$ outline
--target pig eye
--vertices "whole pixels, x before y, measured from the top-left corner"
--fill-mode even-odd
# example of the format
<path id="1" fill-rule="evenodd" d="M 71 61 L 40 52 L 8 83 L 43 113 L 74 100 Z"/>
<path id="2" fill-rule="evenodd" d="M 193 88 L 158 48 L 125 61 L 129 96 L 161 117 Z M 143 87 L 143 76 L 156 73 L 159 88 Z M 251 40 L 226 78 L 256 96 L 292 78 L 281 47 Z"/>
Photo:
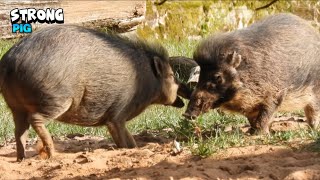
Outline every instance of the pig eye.
<path id="1" fill-rule="evenodd" d="M 223 79 L 221 75 L 218 74 L 214 76 L 214 81 L 218 84 L 222 84 L 223 83 Z"/>

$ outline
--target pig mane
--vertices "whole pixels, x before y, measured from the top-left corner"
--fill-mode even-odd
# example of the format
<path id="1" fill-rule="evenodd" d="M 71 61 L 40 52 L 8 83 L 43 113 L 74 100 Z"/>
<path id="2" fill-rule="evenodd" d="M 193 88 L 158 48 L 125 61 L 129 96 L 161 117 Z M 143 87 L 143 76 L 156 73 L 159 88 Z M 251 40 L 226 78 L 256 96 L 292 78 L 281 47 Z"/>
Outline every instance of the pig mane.
<path id="1" fill-rule="evenodd" d="M 168 60 L 168 54 L 166 49 L 160 44 L 153 41 L 149 41 L 145 39 L 138 37 L 131 38 L 117 34 L 113 33 L 112 34 L 108 34 L 110 35 L 117 40 L 123 42 L 120 44 L 125 44 L 129 47 L 136 50 L 141 51 L 142 51 L 151 59 L 156 56 L 163 60 Z"/>
<path id="2" fill-rule="evenodd" d="M 85 31 L 89 31 L 93 34 L 100 38 L 103 41 L 109 42 L 108 45 L 110 45 L 116 48 L 121 50 L 121 52 L 126 53 L 127 48 L 134 49 L 132 50 L 138 51 L 142 51 L 151 59 L 156 56 L 163 60 L 168 60 L 168 54 L 166 49 L 160 44 L 152 41 L 148 41 L 139 37 L 134 37 L 130 38 L 119 34 L 115 32 L 110 31 L 106 33 L 100 32 L 90 29 L 85 28 Z M 129 53 L 127 53 L 128 56 L 132 55 Z M 125 43 L 126 47 L 123 46 Z M 84 30 L 83 28 L 82 31 Z"/>
<path id="3" fill-rule="evenodd" d="M 133 48 L 137 49 L 141 49 L 142 50 L 148 55 L 150 59 L 153 59 L 154 55 L 155 56 L 161 57 L 159 58 L 163 60 L 168 60 L 168 55 L 167 51 L 161 44 L 154 42 L 148 41 L 144 39 L 138 38 L 135 40 L 130 39 L 126 37 L 124 37 L 125 41 L 128 41 L 128 45 L 129 43 Z"/>
<path id="4" fill-rule="evenodd" d="M 229 32 L 227 33 L 219 33 L 211 36 L 200 42 L 195 51 L 193 57 L 196 62 L 201 66 L 216 66 L 225 62 L 221 62 L 227 59 L 222 57 L 226 57 L 229 54 L 234 52 L 234 51 L 238 52 L 239 50 L 239 43 L 238 45 L 239 40 L 235 37 L 233 32 Z"/>

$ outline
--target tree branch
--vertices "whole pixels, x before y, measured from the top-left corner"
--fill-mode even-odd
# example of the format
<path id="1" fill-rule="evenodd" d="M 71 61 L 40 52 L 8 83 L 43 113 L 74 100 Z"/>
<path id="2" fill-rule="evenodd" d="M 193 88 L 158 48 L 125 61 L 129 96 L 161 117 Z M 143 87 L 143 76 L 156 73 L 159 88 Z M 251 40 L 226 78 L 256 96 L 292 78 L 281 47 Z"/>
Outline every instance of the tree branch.
<path id="1" fill-rule="evenodd" d="M 278 1 L 280 0 L 274 0 L 272 1 L 266 5 L 255 9 L 256 11 L 267 8 Z"/>
<path id="2" fill-rule="evenodd" d="M 167 0 L 162 0 L 159 2 L 154 2 L 155 5 L 160 5 L 164 4 Z"/>

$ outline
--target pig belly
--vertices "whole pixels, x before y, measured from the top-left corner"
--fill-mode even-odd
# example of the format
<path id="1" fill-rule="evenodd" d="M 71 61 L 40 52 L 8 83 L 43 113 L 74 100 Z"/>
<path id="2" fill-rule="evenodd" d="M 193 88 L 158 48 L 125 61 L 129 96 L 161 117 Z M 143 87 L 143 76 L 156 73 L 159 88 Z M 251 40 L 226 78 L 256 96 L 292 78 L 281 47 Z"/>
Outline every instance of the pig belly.
<path id="1" fill-rule="evenodd" d="M 104 113 L 100 113 L 88 112 L 83 109 L 80 110 L 82 111 L 78 111 L 68 112 L 57 118 L 58 121 L 70 124 L 78 125 L 83 126 L 98 126 L 103 125 L 106 120 L 104 120 L 103 115 L 104 117 Z"/>
<path id="2" fill-rule="evenodd" d="M 313 87 L 309 86 L 309 87 L 300 88 L 299 90 L 288 92 L 278 109 L 278 111 L 287 112 L 301 110 L 303 110 L 306 105 L 317 101 L 317 99 L 313 91 Z"/>

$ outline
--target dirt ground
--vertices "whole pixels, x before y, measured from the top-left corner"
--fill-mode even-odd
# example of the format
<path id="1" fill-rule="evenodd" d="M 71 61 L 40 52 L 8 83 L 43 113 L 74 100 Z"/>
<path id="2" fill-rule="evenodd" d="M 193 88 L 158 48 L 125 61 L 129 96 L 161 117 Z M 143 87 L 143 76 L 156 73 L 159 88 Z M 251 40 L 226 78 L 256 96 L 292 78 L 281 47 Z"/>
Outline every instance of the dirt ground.
<path id="1" fill-rule="evenodd" d="M 286 146 L 263 145 L 234 148 L 230 148 L 204 159 L 192 155 L 190 151 L 185 147 L 179 155 L 172 155 L 173 144 L 172 140 L 145 133 L 135 135 L 139 148 L 133 149 L 116 149 L 113 143 L 106 140 L 100 137 L 92 137 L 79 135 L 75 135 L 62 138 L 54 138 L 56 149 L 56 154 L 52 159 L 46 160 L 41 160 L 37 155 L 35 140 L 29 140 L 28 145 L 27 159 L 20 163 L 15 161 L 15 142 L 10 142 L 6 145 L 0 148 L 0 179 L 245 179 L 269 179 L 276 180 L 280 179 L 293 180 L 301 180 L 320 179 L 320 153 L 303 150 L 295 150 Z M 273 129 L 277 130 L 286 129 L 293 129 L 299 126 L 305 126 L 304 122 L 290 121 L 274 123 Z M 309 142 L 308 146 L 314 142 Z"/>

